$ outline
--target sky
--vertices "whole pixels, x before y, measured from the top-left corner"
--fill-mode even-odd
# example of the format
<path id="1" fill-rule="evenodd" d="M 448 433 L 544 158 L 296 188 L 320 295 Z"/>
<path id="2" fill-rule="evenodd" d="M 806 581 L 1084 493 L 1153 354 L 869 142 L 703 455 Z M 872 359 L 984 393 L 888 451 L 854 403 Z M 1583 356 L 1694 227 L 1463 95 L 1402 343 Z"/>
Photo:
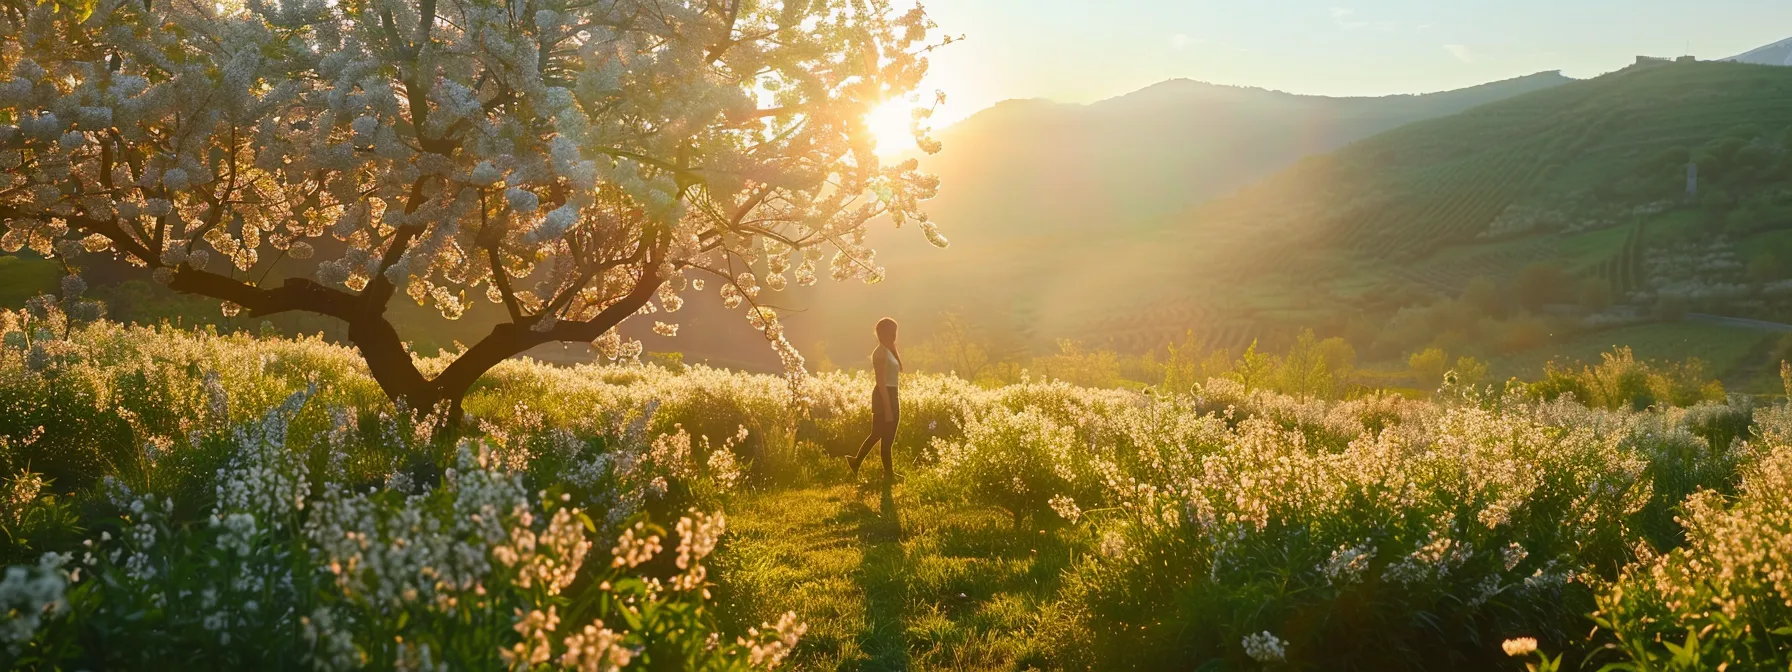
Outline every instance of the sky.
<path id="1" fill-rule="evenodd" d="M 1005 99 L 1034 97 L 1081 104 L 1121 95 L 1163 80 L 1181 78 L 1318 95 L 1380 95 L 1448 90 L 1550 70 L 1583 79 L 1630 65 L 1636 55 L 1726 58 L 1792 36 L 1792 0 L 1531 0 L 1476 1 L 1408 0 L 932 0 L 923 2 L 943 33 L 966 38 L 936 52 L 926 89 L 946 92 L 948 102 L 936 112 L 934 127 L 942 127 Z"/>

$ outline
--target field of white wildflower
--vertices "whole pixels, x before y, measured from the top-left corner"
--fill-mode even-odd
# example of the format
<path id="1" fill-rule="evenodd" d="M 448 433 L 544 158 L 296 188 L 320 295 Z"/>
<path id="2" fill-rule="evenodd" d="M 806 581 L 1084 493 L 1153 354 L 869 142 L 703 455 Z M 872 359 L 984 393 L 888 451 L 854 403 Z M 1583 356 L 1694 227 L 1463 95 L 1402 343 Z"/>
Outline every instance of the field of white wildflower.
<path id="1" fill-rule="evenodd" d="M 116 669 L 204 663 L 222 667 L 691 669 L 936 667 L 1090 669 L 1555 669 L 1565 664 L 1616 669 L 1787 669 L 1792 649 L 1792 416 L 1781 402 L 1703 401 L 1689 407 L 1593 408 L 1538 386 L 1442 390 L 1429 401 L 1373 393 L 1342 401 L 1295 398 L 1216 378 L 1185 394 L 1085 389 L 1039 380 L 990 389 L 940 375 L 906 379 L 896 494 L 883 496 L 884 516 L 908 517 L 840 542 L 763 529 L 776 503 L 844 496 L 847 514 L 862 509 L 837 458 L 869 424 L 863 373 L 815 375 L 795 398 L 784 377 L 635 365 L 557 367 L 526 361 L 504 362 L 471 391 L 459 428 L 391 406 L 349 349 L 320 342 L 77 322 L 42 303 L 0 316 L 0 527 L 4 532 L 0 656 L 10 667 Z M 844 544 L 887 542 L 889 550 L 837 575 L 864 585 L 864 624 L 804 591 L 851 593 L 850 587 L 792 578 Z M 953 516 L 986 516 L 998 525 L 956 528 Z"/>

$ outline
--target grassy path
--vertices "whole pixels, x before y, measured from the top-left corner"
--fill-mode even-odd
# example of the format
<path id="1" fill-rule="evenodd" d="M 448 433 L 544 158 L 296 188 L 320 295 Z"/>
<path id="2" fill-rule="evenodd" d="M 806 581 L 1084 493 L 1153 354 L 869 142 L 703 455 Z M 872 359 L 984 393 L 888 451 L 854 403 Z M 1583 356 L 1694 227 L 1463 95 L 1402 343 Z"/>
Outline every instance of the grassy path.
<path id="1" fill-rule="evenodd" d="M 1050 605 L 1064 567 L 1080 552 L 1083 542 L 1072 529 L 1015 531 L 1004 515 L 920 502 L 899 486 L 892 494 L 876 488 L 842 485 L 761 493 L 736 504 L 729 513 L 729 532 L 717 559 L 718 603 L 725 619 L 740 630 L 794 609 L 810 626 L 793 660 L 797 670 L 1023 669 L 1047 667 L 1037 634 L 1056 617 Z"/>

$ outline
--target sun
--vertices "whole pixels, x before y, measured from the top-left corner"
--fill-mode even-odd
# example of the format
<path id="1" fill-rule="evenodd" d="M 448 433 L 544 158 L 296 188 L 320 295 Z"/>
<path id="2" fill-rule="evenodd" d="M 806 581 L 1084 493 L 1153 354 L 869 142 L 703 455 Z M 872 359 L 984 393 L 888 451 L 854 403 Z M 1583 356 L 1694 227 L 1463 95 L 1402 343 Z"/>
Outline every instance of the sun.
<path id="1" fill-rule="evenodd" d="M 876 142 L 876 151 L 882 155 L 896 154 L 917 148 L 911 129 L 911 112 L 915 105 L 904 99 L 898 98 L 886 102 L 875 108 L 866 116 L 866 123 Z"/>

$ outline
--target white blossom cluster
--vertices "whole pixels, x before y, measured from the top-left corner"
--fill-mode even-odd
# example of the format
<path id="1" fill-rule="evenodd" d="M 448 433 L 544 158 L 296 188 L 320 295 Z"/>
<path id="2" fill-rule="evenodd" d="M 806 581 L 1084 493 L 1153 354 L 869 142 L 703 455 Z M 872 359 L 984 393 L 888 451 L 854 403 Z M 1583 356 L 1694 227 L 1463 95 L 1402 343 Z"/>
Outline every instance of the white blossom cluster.
<path id="1" fill-rule="evenodd" d="M 641 653 L 643 637 L 678 636 L 650 634 L 653 619 L 688 612 L 664 607 L 667 602 L 709 600 L 709 559 L 725 529 L 724 517 L 693 510 L 677 521 L 673 563 L 679 571 L 668 583 L 634 580 L 628 573 L 663 552 L 663 531 L 642 522 L 628 528 L 616 542 L 614 565 L 605 563 L 585 590 L 615 592 L 602 600 L 628 613 L 627 618 L 591 619 L 588 607 L 574 610 L 590 623 L 557 633 L 565 605 L 554 600 L 588 573 L 586 561 L 594 544 L 582 511 L 525 488 L 523 475 L 499 456 L 493 445 L 464 441 L 441 486 L 414 493 L 351 489 L 327 479 L 313 488 L 304 453 L 290 445 L 295 420 L 319 390 L 315 384 L 288 396 L 256 421 L 224 434 L 234 449 L 216 481 L 216 504 L 199 526 L 179 526 L 171 498 L 138 492 L 109 476 L 101 491 L 118 513 L 122 537 L 104 530 L 84 544 L 85 553 L 65 568 L 65 558 L 50 553 L 39 567 L 11 567 L 0 585 L 0 602 L 9 614 L 0 633 L 14 653 L 38 637 L 48 619 L 72 617 L 64 593 L 72 582 L 93 581 L 98 592 L 72 618 L 126 617 L 146 604 L 157 609 L 166 624 L 195 628 L 220 647 L 244 646 L 256 633 L 283 632 L 303 642 L 304 663 L 319 669 L 356 669 L 384 660 L 401 669 L 449 669 L 454 643 L 406 634 L 388 642 L 368 638 L 366 628 L 434 628 L 483 614 L 501 594 L 530 596 L 507 630 L 518 635 L 491 652 L 512 664 L 555 664 L 574 669 L 622 669 Z M 770 669 L 786 658 L 805 627 L 792 616 L 729 647 L 710 648 L 710 656 L 735 657 L 752 669 Z M 317 427 L 324 444 L 342 425 Z M 623 624 L 646 623 L 638 633 Z"/>
<path id="2" fill-rule="evenodd" d="M 1739 643 L 1744 651 L 1758 639 L 1746 624 L 1751 618 L 1784 619 L 1792 612 L 1792 447 L 1776 443 L 1745 474 L 1740 494 L 1732 499 L 1709 489 L 1687 498 L 1683 517 L 1689 544 L 1666 554 L 1642 553 L 1636 563 L 1625 569 L 1614 590 L 1601 600 L 1601 614 L 1627 634 L 1704 632 L 1707 645 L 1717 650 L 1723 640 Z"/>
<path id="3" fill-rule="evenodd" d="M 934 26 L 921 9 L 899 10 L 884 0 L 777 3 L 546 2 L 521 11 L 503 3 L 325 2 L 153 2 L 98 0 L 85 13 L 42 2 L 0 18 L 0 221 L 0 249 L 62 256 L 101 251 L 153 269 L 158 280 L 221 300 L 226 313 L 265 310 L 263 289 L 230 277 L 288 262 L 323 287 L 382 300 L 398 292 L 455 320 L 481 295 L 546 340 L 592 340 L 592 335 L 555 325 L 614 326 L 607 310 L 675 312 L 703 277 L 713 278 L 727 303 L 742 305 L 796 377 L 803 363 L 761 303 L 760 290 L 813 283 L 825 259 L 829 276 L 875 282 L 885 275 L 867 241 L 868 223 L 881 217 L 918 227 L 937 246 L 947 241 L 919 207 L 939 186 L 912 161 L 881 164 L 865 117 L 873 108 L 914 91 L 926 71 Z M 917 126 L 920 147 L 938 150 Z"/>
<path id="4" fill-rule="evenodd" d="M 704 477 L 724 491 L 730 491 L 743 481 L 744 469 L 735 455 L 735 446 L 746 440 L 748 433 L 745 426 L 718 446 L 712 446 L 708 436 L 693 437 L 680 425 L 674 425 L 671 432 L 657 436 L 644 446 L 638 443 L 624 442 L 616 451 L 597 456 L 592 471 L 597 471 L 611 490 L 607 494 L 611 503 L 609 521 L 613 524 L 634 516 L 649 502 L 666 496 L 676 482 L 690 483 Z"/>
<path id="5" fill-rule="evenodd" d="M 1647 287 L 1642 296 L 1674 296 L 1697 302 L 1734 301 L 1748 297 L 1752 291 L 1744 275 L 1744 265 L 1737 257 L 1735 248 L 1726 236 L 1715 236 L 1709 240 L 1696 243 L 1683 243 L 1662 249 L 1651 250 L 1644 260 Z"/>
<path id="6" fill-rule="evenodd" d="M 749 628 L 747 636 L 740 638 L 739 643 L 748 649 L 747 663 L 756 668 L 772 669 L 782 663 L 792 652 L 798 641 L 807 630 L 807 624 L 800 622 L 795 612 L 786 612 L 781 615 L 776 623 L 765 624 L 760 627 Z"/>
<path id="7" fill-rule="evenodd" d="M 1341 545 L 1319 569 L 1327 581 L 1335 585 L 1359 582 L 1376 554 L 1373 545 L 1365 545 L 1355 546 Z"/>
<path id="8" fill-rule="evenodd" d="M 520 524 L 518 512 L 528 512 L 528 493 L 515 473 L 485 471 L 478 461 L 491 453 L 464 446 L 452 478 L 453 516 L 446 520 L 431 513 L 426 494 L 407 497 L 403 506 L 393 509 L 366 492 L 349 492 L 332 485 L 312 504 L 304 532 L 346 600 L 390 608 L 417 602 L 431 603 L 440 609 L 454 609 L 463 594 L 473 592 L 494 569 L 494 549 L 505 548 L 512 535 L 510 526 Z"/>
<path id="9" fill-rule="evenodd" d="M 64 594 L 68 584 L 68 575 L 62 568 L 65 558 L 55 553 L 46 553 L 36 566 L 14 566 L 6 568 L 0 580 L 0 612 L 4 613 L 4 619 L 0 619 L 0 641 L 13 656 L 18 655 L 22 646 L 33 638 L 46 619 L 61 615 L 68 607 Z"/>
<path id="10" fill-rule="evenodd" d="M 1241 643 L 1248 656 L 1261 663 L 1267 663 L 1282 662 L 1286 660 L 1286 643 L 1270 632 L 1265 631 L 1246 636 Z"/>

